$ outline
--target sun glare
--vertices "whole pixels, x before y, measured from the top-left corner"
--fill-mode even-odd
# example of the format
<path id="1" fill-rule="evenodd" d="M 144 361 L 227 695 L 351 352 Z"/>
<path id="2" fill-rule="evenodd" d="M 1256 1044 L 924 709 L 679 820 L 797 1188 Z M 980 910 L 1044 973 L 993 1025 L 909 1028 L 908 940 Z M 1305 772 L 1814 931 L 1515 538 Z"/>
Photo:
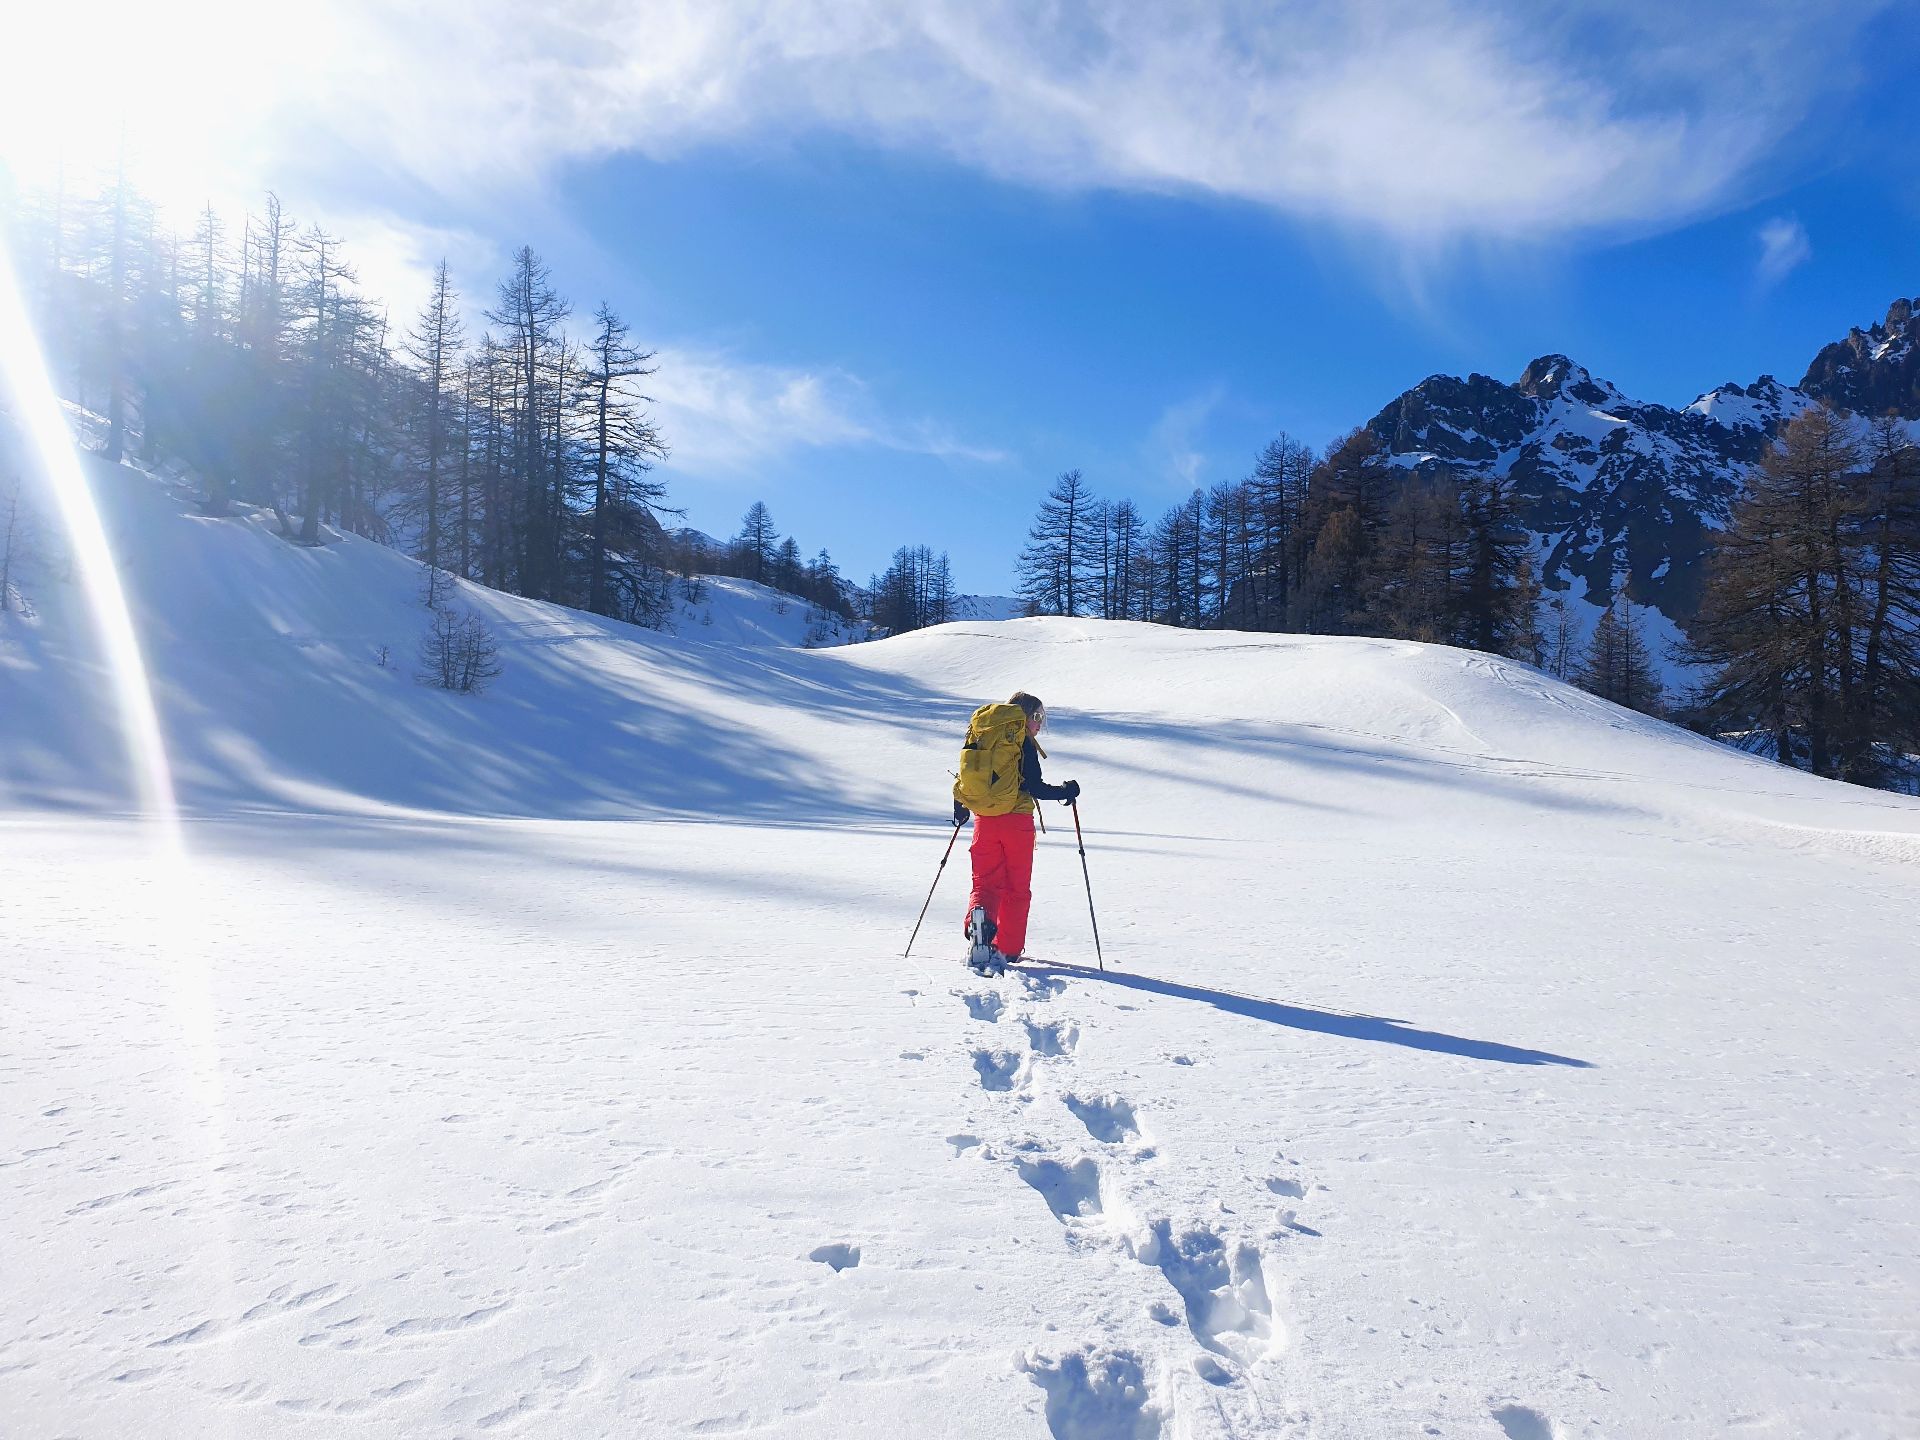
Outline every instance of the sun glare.
<path id="1" fill-rule="evenodd" d="M 152 822 L 163 853 L 178 857 L 183 847 L 170 769 L 145 665 L 118 572 L 96 504 L 26 311 L 6 238 L 0 234 L 0 376 L 11 408 L 46 479 L 111 677 L 113 693 L 141 813 Z"/>
<path id="2" fill-rule="evenodd" d="M 12 60 L 0 81 L 0 159 L 23 186 L 48 187 L 63 173 L 75 186 L 86 186 L 123 165 L 131 182 L 174 217 L 190 216 L 210 201 L 222 209 L 254 188 L 257 161 L 273 109 L 287 97 L 301 53 L 286 10 L 217 0 L 157 6 L 148 0 L 109 0 L 95 5 L 26 5 L 6 22 Z"/>

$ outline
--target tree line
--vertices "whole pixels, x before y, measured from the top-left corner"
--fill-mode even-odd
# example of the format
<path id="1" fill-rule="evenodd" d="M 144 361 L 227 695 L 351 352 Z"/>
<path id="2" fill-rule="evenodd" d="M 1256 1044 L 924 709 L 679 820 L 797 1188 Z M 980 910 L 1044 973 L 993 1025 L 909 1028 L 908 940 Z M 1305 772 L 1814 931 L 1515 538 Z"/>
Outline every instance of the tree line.
<path id="1" fill-rule="evenodd" d="M 1018 560 L 1019 592 L 1031 614 L 1082 615 L 1192 627 L 1382 636 L 1455 645 L 1523 660 L 1626 707 L 1665 716 L 1828 777 L 1912 789 L 1920 782 L 1920 454 L 1905 423 L 1891 415 L 1867 423 L 1821 404 L 1786 425 L 1709 547 L 1703 600 L 1673 654 L 1707 677 L 1692 694 L 1667 696 L 1630 591 L 1620 583 L 1587 636 L 1564 595 L 1544 593 L 1511 487 L 1498 476 L 1419 476 L 1392 465 L 1376 435 L 1357 429 L 1318 454 L 1284 434 L 1266 447 L 1246 477 L 1195 491 L 1149 524 L 1130 501 L 1102 501 L 1075 469 L 1060 475 L 1043 501 Z"/>
<path id="2" fill-rule="evenodd" d="M 68 393 L 104 418 L 104 457 L 189 465 L 205 486 L 208 513 L 225 514 L 236 501 L 272 508 L 289 540 L 317 545 L 326 525 L 402 547 L 432 567 L 497 588 L 649 624 L 662 616 L 667 591 L 666 488 L 649 473 L 668 452 L 641 387 L 655 367 L 617 312 L 602 302 L 583 328 L 531 247 L 516 252 L 477 338 L 467 337 L 446 262 L 438 264 L 426 305 L 407 325 L 396 327 L 381 304 L 361 291 L 341 240 L 317 225 L 298 227 L 272 195 L 233 232 L 210 207 L 185 238 L 163 224 L 153 205 L 119 176 L 102 194 L 79 199 L 56 191 L 26 198 L 16 219 L 17 253 L 51 363 Z"/>
<path id="3" fill-rule="evenodd" d="M 886 570 L 870 579 L 864 590 L 845 580 L 828 551 L 822 548 L 811 561 L 803 561 L 799 544 L 792 536 L 781 536 L 765 503 L 756 500 L 743 517 L 739 531 L 727 542 L 714 542 L 692 529 L 675 533 L 668 543 L 674 569 L 691 586 L 699 575 L 728 575 L 748 579 L 800 598 L 826 616 L 863 621 L 884 633 L 895 634 L 944 623 L 953 617 L 954 588 L 949 557 L 923 545 L 899 547 Z"/>
<path id="4" fill-rule="evenodd" d="M 442 260 L 422 311 L 402 328 L 360 287 L 342 241 L 315 224 L 300 228 L 271 193 L 235 232 L 209 207 L 182 237 L 122 174 L 100 191 L 73 195 L 62 186 L 26 196 L 11 220 L 35 316 L 64 390 L 105 420 L 104 456 L 186 464 L 205 485 L 208 513 L 225 514 L 235 502 L 271 507 L 288 539 L 316 545 L 326 525 L 400 547 L 434 568 L 487 586 L 655 626 L 668 617 L 674 577 L 689 591 L 701 574 L 739 575 L 800 598 L 825 616 L 865 620 L 891 632 L 944 621 L 953 591 L 945 556 L 903 547 L 864 592 L 844 578 L 824 547 L 808 561 L 757 501 L 727 543 L 666 524 L 680 515 L 651 469 L 669 453 L 643 389 L 655 360 L 605 302 L 582 330 L 544 262 L 527 246 L 517 251 L 476 339 L 465 332 L 462 301 Z"/>
<path id="5" fill-rule="evenodd" d="M 1377 436 L 1358 429 L 1317 455 L 1285 434 L 1266 446 L 1247 476 L 1195 491 L 1149 523 L 1130 500 L 1107 503 L 1094 495 L 1077 469 L 1061 474 L 1043 502 L 1018 561 L 1019 594 L 1034 614 L 1087 615 L 1199 628 L 1384 635 L 1463 645 L 1540 662 L 1547 657 L 1536 613 L 1539 588 L 1527 538 L 1506 480 L 1415 477 L 1391 464 Z"/>

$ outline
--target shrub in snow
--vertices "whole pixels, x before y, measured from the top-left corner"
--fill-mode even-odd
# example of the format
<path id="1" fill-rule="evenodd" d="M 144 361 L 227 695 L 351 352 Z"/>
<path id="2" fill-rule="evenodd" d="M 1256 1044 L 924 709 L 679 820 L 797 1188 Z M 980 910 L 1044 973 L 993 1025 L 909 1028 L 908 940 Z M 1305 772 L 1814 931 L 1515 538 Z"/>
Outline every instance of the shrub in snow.
<path id="1" fill-rule="evenodd" d="M 471 611 L 436 610 L 422 639 L 417 677 L 421 683 L 465 693 L 477 692 L 501 673 L 495 640 L 479 616 Z"/>

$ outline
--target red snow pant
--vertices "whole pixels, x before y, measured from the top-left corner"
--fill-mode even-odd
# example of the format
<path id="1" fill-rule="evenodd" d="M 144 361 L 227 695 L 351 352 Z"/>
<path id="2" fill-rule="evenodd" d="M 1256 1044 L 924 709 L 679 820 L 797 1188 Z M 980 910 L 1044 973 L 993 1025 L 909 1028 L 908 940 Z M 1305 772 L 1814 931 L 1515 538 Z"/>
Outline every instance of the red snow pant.
<path id="1" fill-rule="evenodd" d="M 995 927 L 993 947 L 1005 956 L 1018 957 L 1023 950 L 1031 900 L 1031 880 L 1035 841 L 1034 819 L 1031 813 L 1019 812 L 1002 815 L 975 815 L 971 850 L 972 886 L 967 909 L 968 918 L 976 906 L 983 907 Z"/>

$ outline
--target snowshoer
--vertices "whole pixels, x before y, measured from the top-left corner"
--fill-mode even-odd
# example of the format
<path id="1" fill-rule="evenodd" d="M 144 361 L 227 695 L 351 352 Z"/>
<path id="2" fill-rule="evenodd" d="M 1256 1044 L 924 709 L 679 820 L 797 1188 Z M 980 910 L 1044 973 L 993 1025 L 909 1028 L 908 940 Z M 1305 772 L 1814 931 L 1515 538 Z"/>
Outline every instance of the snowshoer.
<path id="1" fill-rule="evenodd" d="M 969 966 L 984 973 L 997 973 L 1022 956 L 1031 900 L 1035 800 L 1052 799 L 1071 804 L 1081 791 L 1076 780 L 1055 786 L 1044 781 L 1041 764 L 1044 753 L 1035 739 L 1046 723 L 1045 705 L 1027 692 L 1016 692 L 1005 704 L 981 706 L 971 717 L 954 791 L 954 824 L 958 828 L 971 813 L 976 823 L 971 855 L 972 887 L 967 904 L 965 932 L 970 943 Z"/>

